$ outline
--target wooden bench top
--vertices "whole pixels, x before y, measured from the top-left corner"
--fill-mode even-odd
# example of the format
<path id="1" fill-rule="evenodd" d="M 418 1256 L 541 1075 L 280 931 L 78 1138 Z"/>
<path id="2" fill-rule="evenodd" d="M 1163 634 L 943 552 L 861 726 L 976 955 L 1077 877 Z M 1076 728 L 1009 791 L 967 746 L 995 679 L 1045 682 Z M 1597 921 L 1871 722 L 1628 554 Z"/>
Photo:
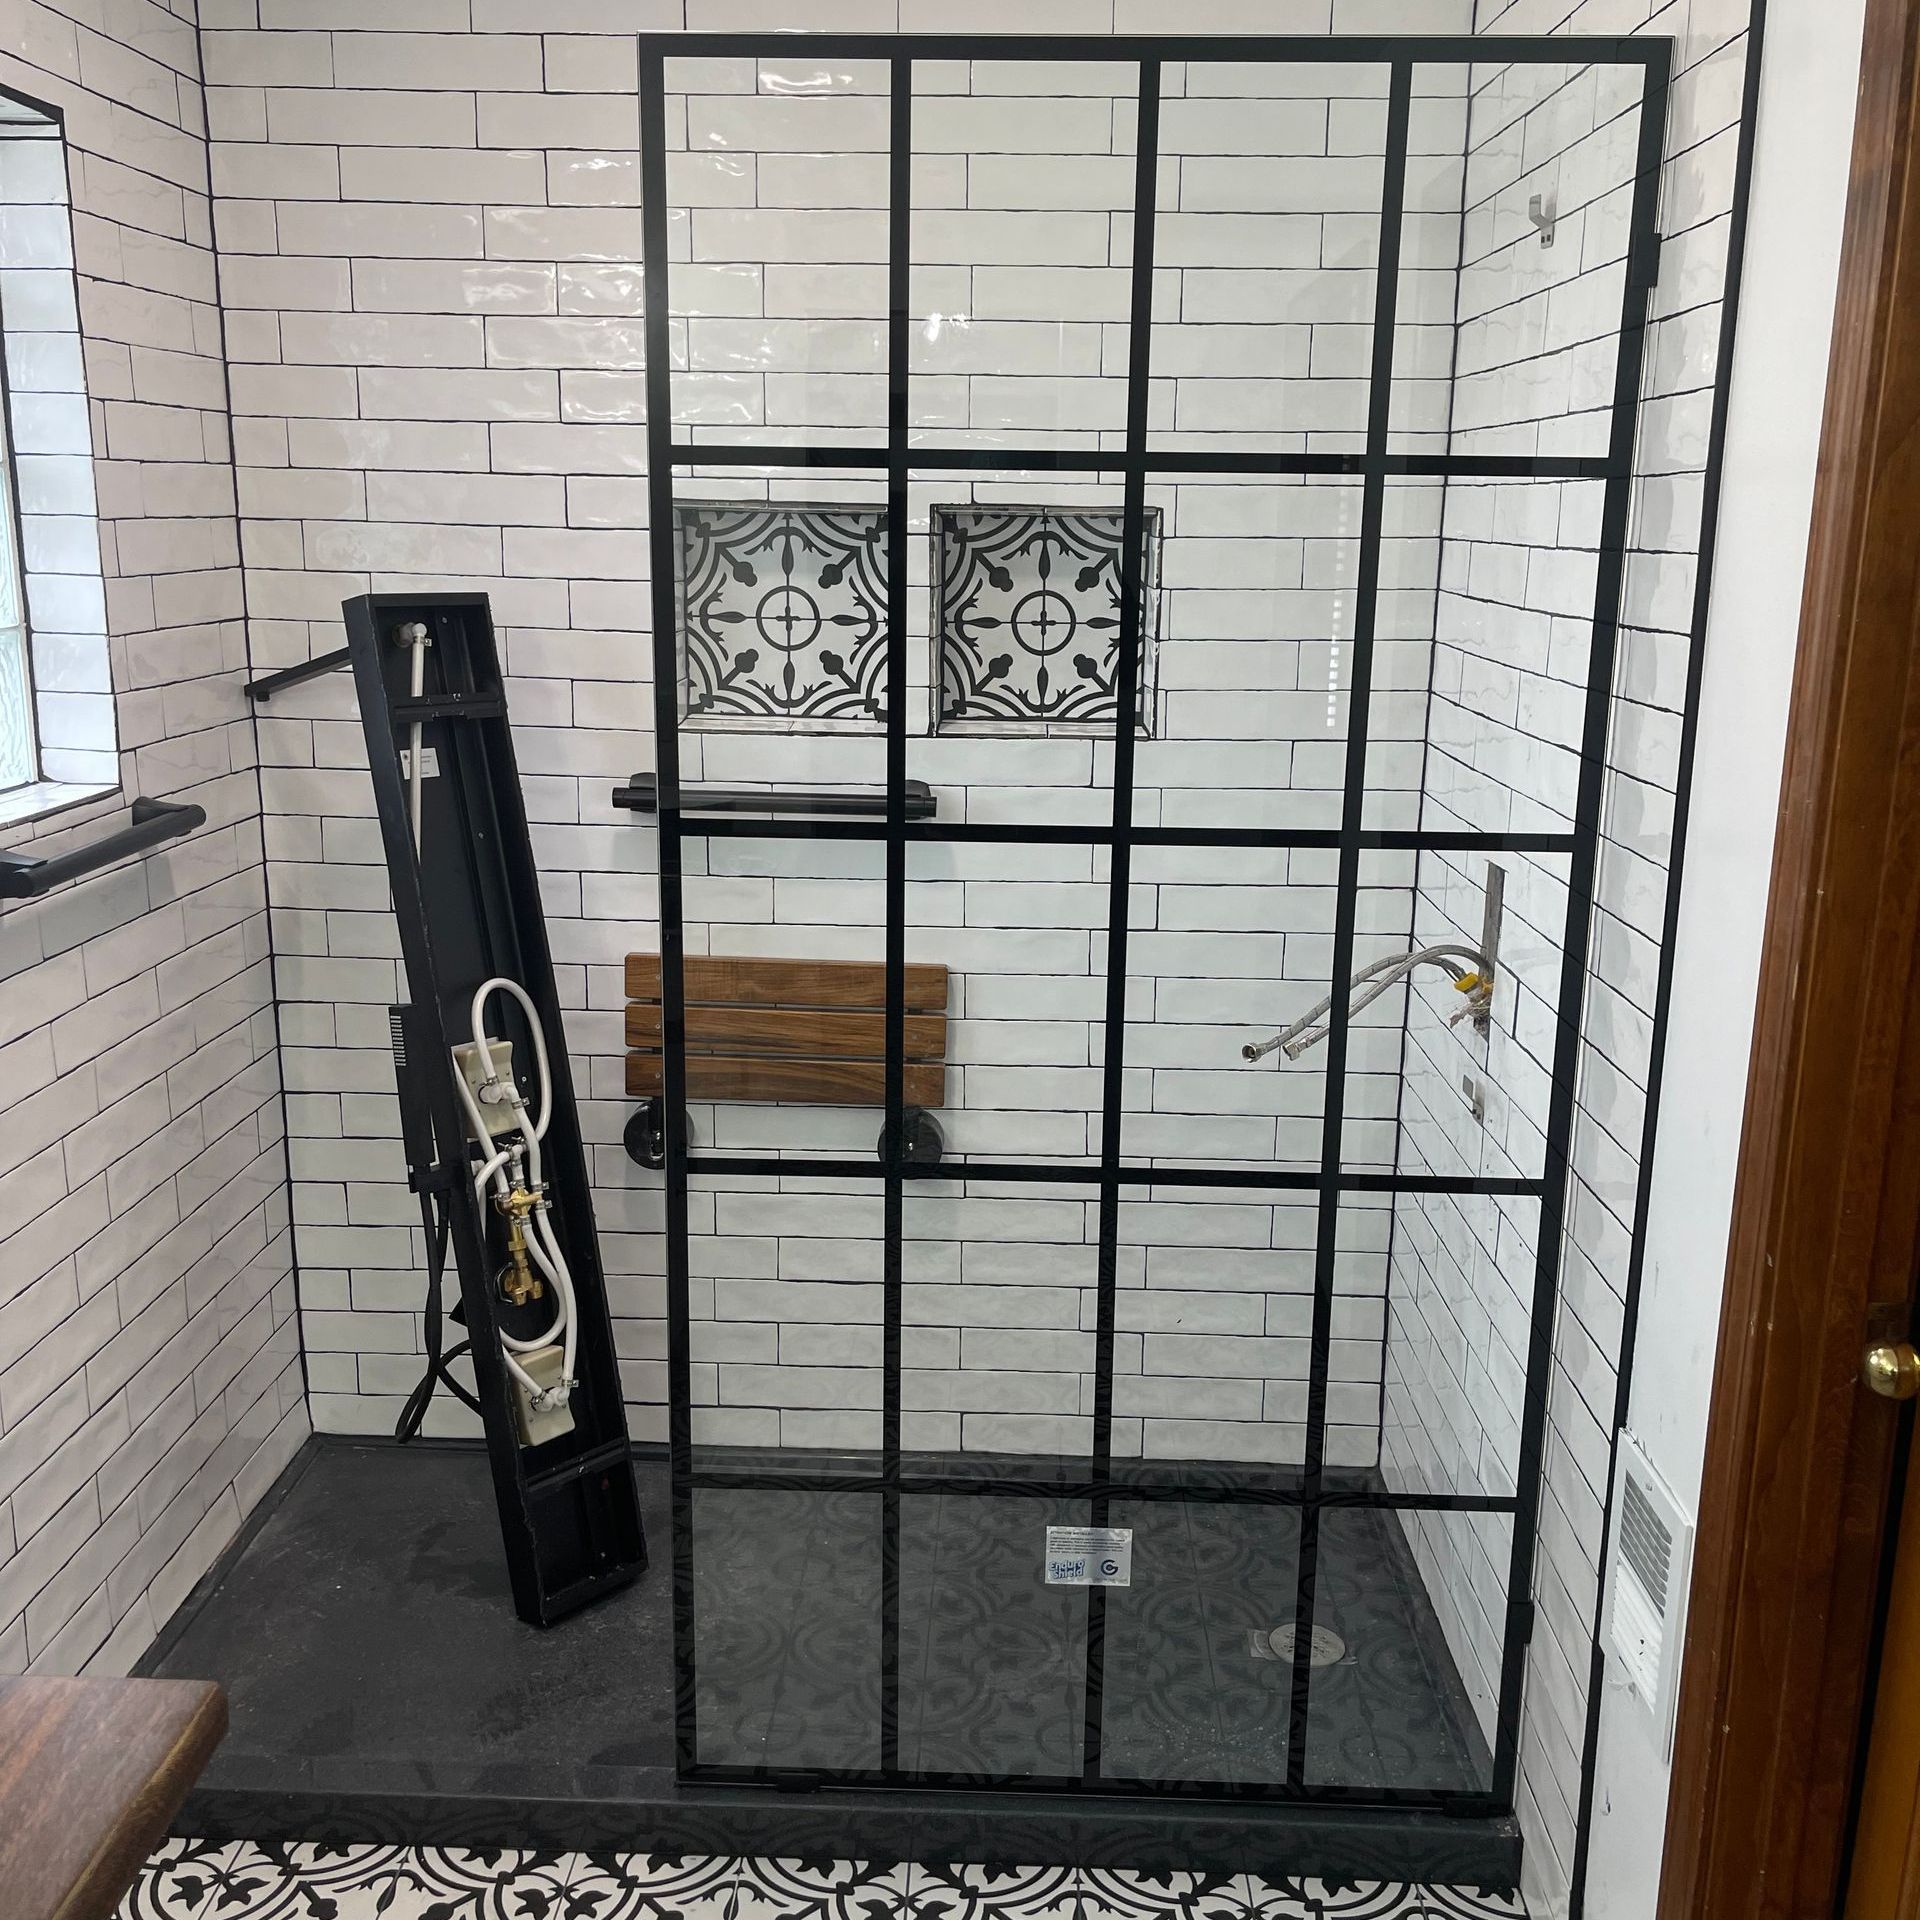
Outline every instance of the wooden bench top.
<path id="1" fill-rule="evenodd" d="M 872 1105 L 885 1104 L 885 966 L 879 962 L 689 955 L 683 965 L 688 1098 Z M 933 1110 L 944 1104 L 948 977 L 944 964 L 912 963 L 903 972 L 904 1097 L 907 1104 Z M 656 954 L 630 954 L 626 963 L 626 1090 L 632 1098 L 652 1098 L 662 1091 L 661 962 Z"/>
<path id="2" fill-rule="evenodd" d="M 150 1852 L 166 1836 L 170 1822 L 228 1726 L 225 1692 L 213 1683 L 182 1680 L 36 1677 L 0 1678 L 0 1908 L 9 1920 L 108 1920 Z"/>

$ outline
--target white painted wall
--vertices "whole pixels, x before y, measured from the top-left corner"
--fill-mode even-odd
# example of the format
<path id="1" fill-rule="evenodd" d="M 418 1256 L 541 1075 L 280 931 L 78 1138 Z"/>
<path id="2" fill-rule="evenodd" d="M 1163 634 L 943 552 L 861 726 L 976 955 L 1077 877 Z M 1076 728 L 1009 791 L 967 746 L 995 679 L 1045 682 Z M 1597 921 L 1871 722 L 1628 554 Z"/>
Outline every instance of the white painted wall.
<path id="1" fill-rule="evenodd" d="M 1689 1511 L 1697 1507 L 1788 702 L 1823 397 L 1859 59 L 1863 0 L 1775 0 L 1768 10 L 1744 287 L 1735 356 L 1719 534 L 1629 1424 Z M 1669 1774 L 1646 1715 L 1617 1680 L 1608 1681 L 1603 1704 L 1586 1909 L 1590 1920 L 1644 1920 L 1654 1913 Z"/>

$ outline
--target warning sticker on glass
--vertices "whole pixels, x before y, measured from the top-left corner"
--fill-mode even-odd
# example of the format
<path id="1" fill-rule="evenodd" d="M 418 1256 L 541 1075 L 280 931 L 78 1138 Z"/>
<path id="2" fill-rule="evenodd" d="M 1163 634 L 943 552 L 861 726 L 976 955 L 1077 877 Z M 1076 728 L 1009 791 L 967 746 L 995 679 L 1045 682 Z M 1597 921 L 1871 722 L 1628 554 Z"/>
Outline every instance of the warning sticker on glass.
<path id="1" fill-rule="evenodd" d="M 1132 1529 L 1049 1526 L 1046 1530 L 1045 1584 L 1086 1586 L 1130 1586 Z"/>

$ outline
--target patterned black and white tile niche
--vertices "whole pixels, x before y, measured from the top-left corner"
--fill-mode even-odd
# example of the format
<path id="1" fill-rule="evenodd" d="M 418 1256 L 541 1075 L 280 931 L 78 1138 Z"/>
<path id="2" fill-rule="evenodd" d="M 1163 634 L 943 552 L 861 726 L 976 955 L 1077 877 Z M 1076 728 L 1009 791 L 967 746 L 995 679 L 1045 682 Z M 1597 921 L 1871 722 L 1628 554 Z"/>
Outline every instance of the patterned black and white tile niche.
<path id="1" fill-rule="evenodd" d="M 1063 731 L 1111 729 L 1117 712 L 1123 519 L 1119 512 L 1029 508 L 935 507 L 932 514 L 937 711 L 940 730 L 1006 733 L 1058 727 Z M 1136 713 L 1143 732 L 1153 711 L 1151 683 L 1158 600 L 1159 508 L 1147 508 L 1142 561 L 1144 600 Z"/>
<path id="2" fill-rule="evenodd" d="M 875 729 L 886 724 L 886 516 L 881 509 L 853 506 L 702 502 L 681 502 L 674 507 L 683 672 L 683 718 L 698 727 L 787 721 L 821 729 Z"/>

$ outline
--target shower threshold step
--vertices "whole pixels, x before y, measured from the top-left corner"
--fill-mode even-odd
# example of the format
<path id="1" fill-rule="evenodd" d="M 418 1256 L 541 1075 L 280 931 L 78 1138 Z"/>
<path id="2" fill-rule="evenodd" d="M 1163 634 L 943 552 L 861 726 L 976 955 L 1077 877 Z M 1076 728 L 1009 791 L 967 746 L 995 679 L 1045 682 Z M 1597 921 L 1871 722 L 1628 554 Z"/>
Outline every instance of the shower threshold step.
<path id="1" fill-rule="evenodd" d="M 1519 1881 L 1520 1837 L 1511 1818 L 1167 1796 L 685 1783 L 674 1775 L 668 1492 L 662 1463 L 635 1463 L 656 1563 L 629 1592 L 544 1632 L 517 1621 L 510 1606 L 484 1451 L 463 1445 L 315 1439 L 289 1467 L 240 1540 L 185 1601 L 142 1667 L 149 1672 L 216 1679 L 228 1688 L 232 1729 L 175 1824 L 198 1839 L 290 1840 L 856 1858 L 1285 1874 L 1511 1888 Z"/>

